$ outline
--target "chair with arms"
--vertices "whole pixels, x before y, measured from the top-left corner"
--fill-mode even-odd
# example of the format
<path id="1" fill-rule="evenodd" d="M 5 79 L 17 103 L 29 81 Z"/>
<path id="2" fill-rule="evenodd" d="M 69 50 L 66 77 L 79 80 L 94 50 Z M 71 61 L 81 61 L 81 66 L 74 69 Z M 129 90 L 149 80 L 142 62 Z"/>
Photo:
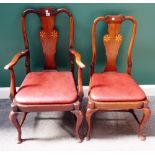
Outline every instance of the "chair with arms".
<path id="1" fill-rule="evenodd" d="M 11 62 L 7 65 L 5 67 L 6 70 L 10 70 L 10 95 L 12 102 L 11 106 L 12 110 L 10 113 L 9 117 L 11 121 L 16 128 L 18 132 L 18 143 L 22 143 L 21 132 L 21 128 L 24 121 L 28 112 L 37 112 L 60 111 L 70 111 L 77 117 L 75 133 L 77 138 L 79 142 L 81 142 L 81 138 L 79 134 L 79 129 L 81 125 L 83 118 L 82 113 L 80 109 L 80 103 L 82 99 L 83 95 L 82 80 L 82 70 L 85 66 L 81 61 L 80 54 L 73 49 L 74 29 L 74 22 L 72 14 L 67 10 L 63 8 L 59 9 L 51 8 L 42 8 L 40 9 L 28 9 L 23 12 L 22 17 L 22 29 L 24 42 L 25 46 L 25 50 L 22 51 L 15 55 Z M 71 71 L 57 71 L 56 68 L 55 57 L 57 40 L 58 38 L 58 33 L 55 28 L 55 18 L 59 13 L 64 13 L 68 15 L 70 20 L 70 28 L 69 51 L 70 57 Z M 39 33 L 40 40 L 42 45 L 44 58 L 45 62 L 44 66 L 44 70 L 40 72 L 31 72 L 30 65 L 30 53 L 29 46 L 26 29 L 26 22 L 25 17 L 31 13 L 38 15 L 40 19 L 41 23 L 41 30 Z M 21 85 L 18 91 L 16 91 L 16 82 L 14 70 L 14 67 L 16 64 L 23 56 L 25 59 L 26 76 Z M 76 87 L 74 76 L 74 57 L 78 68 L 78 86 Z M 19 113 L 22 113 L 20 124 L 17 117 Z"/>
<path id="2" fill-rule="evenodd" d="M 92 28 L 92 58 L 90 78 L 87 111 L 86 110 L 87 129 L 86 140 L 89 140 L 90 136 L 91 122 L 91 118 L 93 114 L 99 111 L 108 112 L 115 111 L 130 112 L 135 118 L 139 125 L 138 134 L 141 140 L 145 140 L 145 135 L 144 137 L 143 131 L 144 125 L 148 119 L 150 114 L 150 110 L 148 106 L 148 101 L 146 96 L 139 86 L 134 80 L 131 75 L 132 63 L 132 50 L 136 33 L 137 23 L 134 17 L 129 16 L 117 15 L 110 15 L 103 17 L 99 17 L 95 19 Z M 126 73 L 121 73 L 117 71 L 116 61 L 119 49 L 123 39 L 120 33 L 120 28 L 122 23 L 127 20 L 131 21 L 133 24 L 132 34 L 128 50 L 127 59 L 127 69 Z M 107 34 L 105 34 L 103 38 L 103 42 L 105 47 L 107 61 L 105 66 L 104 73 L 94 73 L 94 68 L 96 61 L 96 26 L 99 21 L 103 21 L 108 25 L 108 30 Z M 139 121 L 134 111 L 135 110 L 139 110 L 143 112 L 143 117 L 141 121 Z"/>

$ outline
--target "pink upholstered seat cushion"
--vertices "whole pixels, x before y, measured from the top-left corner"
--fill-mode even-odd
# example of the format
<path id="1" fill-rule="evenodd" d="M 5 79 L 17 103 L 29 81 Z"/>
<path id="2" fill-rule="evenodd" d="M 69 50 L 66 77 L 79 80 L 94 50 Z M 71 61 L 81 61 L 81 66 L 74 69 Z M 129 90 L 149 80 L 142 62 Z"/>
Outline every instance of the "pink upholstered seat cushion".
<path id="1" fill-rule="evenodd" d="M 90 86 L 90 98 L 95 101 L 140 101 L 145 99 L 146 97 L 144 93 L 138 85 L 133 79 L 131 76 L 125 73 L 111 72 L 106 72 L 98 74 L 93 74 L 92 79 Z"/>
<path id="2" fill-rule="evenodd" d="M 64 104 L 73 103 L 77 98 L 77 94 L 76 87 L 74 81 L 73 76 L 71 72 L 60 72 L 54 71 L 52 72 L 32 72 L 28 74 L 27 75 L 24 80 L 22 84 L 15 97 L 15 101 L 21 104 L 50 104 L 54 103 L 55 104 L 59 103 L 60 104 Z"/>

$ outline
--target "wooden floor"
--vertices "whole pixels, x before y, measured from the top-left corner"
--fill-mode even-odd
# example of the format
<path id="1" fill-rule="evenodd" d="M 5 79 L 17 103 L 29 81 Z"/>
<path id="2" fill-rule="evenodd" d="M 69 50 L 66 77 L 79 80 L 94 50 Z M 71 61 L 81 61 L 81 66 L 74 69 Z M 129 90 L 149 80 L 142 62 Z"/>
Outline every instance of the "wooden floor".
<path id="1" fill-rule="evenodd" d="M 70 113 L 51 112 L 47 113 L 32 113 L 28 114 L 27 118 L 23 126 L 23 132 L 22 137 L 25 141 L 21 144 L 16 144 L 16 139 L 17 133 L 15 129 L 10 122 L 8 118 L 8 114 L 10 110 L 10 101 L 7 99 L 0 100 L 0 150 L 59 150 L 63 151 L 64 150 L 78 150 L 82 151 L 87 149 L 92 150 L 123 150 L 132 150 L 150 150 L 155 150 L 155 97 L 149 97 L 150 101 L 150 105 L 152 112 L 150 120 L 147 124 L 145 130 L 147 137 L 146 141 L 140 141 L 137 136 L 136 132 L 137 124 L 132 115 L 128 113 L 100 113 L 96 114 L 93 120 L 93 126 L 91 134 L 92 139 L 89 141 L 84 141 L 80 144 L 76 142 L 73 136 L 74 119 Z M 81 132 L 84 133 L 85 131 L 85 124 L 83 124 Z M 84 98 L 83 105 L 83 109 L 85 106 L 87 101 Z M 141 118 L 141 113 L 137 115 Z"/>

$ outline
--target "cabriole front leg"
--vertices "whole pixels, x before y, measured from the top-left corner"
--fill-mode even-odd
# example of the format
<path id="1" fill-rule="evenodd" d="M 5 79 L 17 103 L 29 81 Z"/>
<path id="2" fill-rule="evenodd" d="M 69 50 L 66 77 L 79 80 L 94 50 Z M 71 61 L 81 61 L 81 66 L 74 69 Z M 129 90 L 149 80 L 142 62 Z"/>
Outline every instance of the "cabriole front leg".
<path id="1" fill-rule="evenodd" d="M 83 118 L 83 114 L 82 114 L 81 110 L 72 110 L 74 111 L 70 111 L 76 116 L 76 122 L 75 133 L 77 140 L 79 143 L 82 142 L 82 139 L 79 132 L 82 122 Z"/>
<path id="2" fill-rule="evenodd" d="M 9 118 L 10 120 L 17 130 L 18 133 L 17 142 L 19 145 L 22 141 L 21 136 L 21 127 L 19 123 L 17 118 L 18 114 L 18 112 L 11 111 L 9 115 Z"/>
<path id="3" fill-rule="evenodd" d="M 148 107 L 146 107 L 142 109 L 143 113 L 143 117 L 140 123 L 139 129 L 138 130 L 138 134 L 139 138 L 143 141 L 147 138 L 146 137 L 143 132 L 144 127 L 150 116 L 151 112 L 150 108 Z"/>
<path id="4" fill-rule="evenodd" d="M 97 109 L 87 109 L 86 114 L 87 130 L 87 131 L 86 135 L 85 140 L 89 140 L 90 138 L 91 122 L 91 119 L 93 114 L 99 110 Z"/>

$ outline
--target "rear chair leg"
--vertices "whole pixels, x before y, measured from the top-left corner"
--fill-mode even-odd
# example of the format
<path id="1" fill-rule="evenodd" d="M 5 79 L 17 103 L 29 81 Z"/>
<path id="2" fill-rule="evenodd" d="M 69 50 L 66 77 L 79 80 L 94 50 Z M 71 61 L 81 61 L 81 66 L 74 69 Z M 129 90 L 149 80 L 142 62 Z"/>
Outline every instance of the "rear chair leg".
<path id="1" fill-rule="evenodd" d="M 17 130 L 18 134 L 17 142 L 19 145 L 22 141 L 21 136 L 21 126 L 20 126 L 17 118 L 18 112 L 11 111 L 9 115 L 9 118 L 10 120 Z"/>
<path id="2" fill-rule="evenodd" d="M 90 135 L 91 123 L 91 118 L 94 113 L 98 111 L 97 109 L 87 109 L 86 114 L 87 127 L 87 131 L 86 135 L 85 140 L 89 140 L 90 139 Z"/>
<path id="3" fill-rule="evenodd" d="M 20 126 L 22 127 L 23 124 L 27 115 L 27 112 L 23 112 L 21 117 Z"/>
<path id="4" fill-rule="evenodd" d="M 151 113 L 151 111 L 149 107 L 146 107 L 142 109 L 143 111 L 143 117 L 140 123 L 139 130 L 138 129 L 138 134 L 139 138 L 143 141 L 147 138 L 146 137 L 143 132 L 144 126 L 148 120 Z"/>
<path id="5" fill-rule="evenodd" d="M 129 111 L 133 116 L 137 122 L 139 125 L 140 123 L 140 122 L 136 114 L 135 114 L 134 110 L 129 110 Z"/>
<path id="6" fill-rule="evenodd" d="M 80 136 L 79 132 L 82 122 L 83 118 L 83 114 L 82 114 L 81 110 L 74 110 L 72 111 L 71 111 L 76 117 L 77 120 L 76 121 L 75 133 L 77 140 L 79 143 L 82 142 L 82 138 Z"/>

